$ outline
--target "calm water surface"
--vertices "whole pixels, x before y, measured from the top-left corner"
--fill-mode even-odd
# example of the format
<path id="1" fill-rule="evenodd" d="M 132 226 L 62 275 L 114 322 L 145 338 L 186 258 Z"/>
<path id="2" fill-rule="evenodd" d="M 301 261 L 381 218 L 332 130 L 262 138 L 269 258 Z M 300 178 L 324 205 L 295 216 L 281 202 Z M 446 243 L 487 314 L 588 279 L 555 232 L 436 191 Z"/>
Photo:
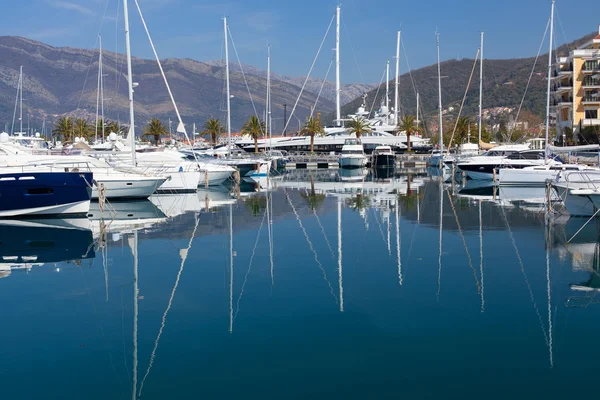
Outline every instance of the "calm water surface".
<path id="1" fill-rule="evenodd" d="M 489 399 L 526 398 L 561 399 L 596 395 L 597 337 L 600 326 L 597 227 L 592 223 L 567 244 L 584 221 L 559 218 L 548 223 L 536 193 L 492 193 L 487 188 L 446 186 L 436 177 L 418 176 L 359 181 L 360 177 L 321 173 L 312 180 L 307 173 L 264 182 L 258 193 L 252 185 L 233 195 L 223 188 L 185 196 L 160 196 L 145 202 L 113 204 L 114 212 L 91 210 L 91 221 L 5 221 L 0 224 L 0 297 L 1 307 L 0 391 L 3 399 L 142 399 L 235 398 L 262 399 L 485 398 Z"/>

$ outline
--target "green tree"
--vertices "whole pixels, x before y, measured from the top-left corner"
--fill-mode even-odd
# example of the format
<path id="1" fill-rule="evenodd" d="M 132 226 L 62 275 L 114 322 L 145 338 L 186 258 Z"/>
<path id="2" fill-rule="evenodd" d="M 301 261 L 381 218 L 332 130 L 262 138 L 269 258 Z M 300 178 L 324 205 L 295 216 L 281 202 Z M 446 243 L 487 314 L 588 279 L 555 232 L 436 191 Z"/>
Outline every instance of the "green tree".
<path id="1" fill-rule="evenodd" d="M 253 138 L 255 146 L 255 153 L 258 153 L 258 141 L 259 137 L 263 136 L 266 128 L 264 121 L 260 120 L 257 116 L 253 115 L 246 122 L 242 127 L 241 132 L 243 135 L 247 135 Z"/>
<path id="2" fill-rule="evenodd" d="M 316 193 L 314 183 L 314 176 L 311 175 L 311 186 L 310 191 L 306 191 L 305 193 L 301 193 L 301 197 L 308 203 L 309 207 L 313 212 L 315 210 L 325 201 L 326 195 L 321 193 Z"/>
<path id="3" fill-rule="evenodd" d="M 159 119 L 155 118 L 151 118 L 149 122 L 146 126 L 143 131 L 142 138 L 147 137 L 153 138 L 154 144 L 160 144 L 161 136 L 166 135 L 168 131 L 165 125 Z"/>
<path id="4" fill-rule="evenodd" d="M 90 136 L 92 132 L 91 126 L 87 120 L 82 118 L 78 118 L 74 120 L 73 126 L 74 136 L 83 139 L 88 139 Z"/>
<path id="5" fill-rule="evenodd" d="M 366 196 L 361 193 L 359 193 L 354 196 L 346 200 L 346 203 L 348 206 L 356 211 L 361 211 L 369 207 L 371 200 L 369 196 Z"/>
<path id="6" fill-rule="evenodd" d="M 411 150 L 411 143 L 410 139 L 411 135 L 418 133 L 419 129 L 416 124 L 416 117 L 412 115 L 404 115 L 399 122 L 396 128 L 396 133 L 399 134 L 403 131 L 407 137 L 407 151 L 410 152 Z"/>
<path id="7" fill-rule="evenodd" d="M 346 126 L 350 132 L 355 134 L 358 139 L 364 134 L 372 132 L 373 130 L 368 122 L 365 118 L 361 117 L 357 117 L 351 119 Z"/>
<path id="8" fill-rule="evenodd" d="M 212 144 L 216 146 L 218 137 L 222 135 L 226 131 L 223 125 L 218 119 L 212 118 L 206 121 L 204 125 L 204 129 L 201 133 L 202 135 L 206 135 L 210 136 Z"/>
<path id="9" fill-rule="evenodd" d="M 61 116 L 57 121 L 54 126 L 52 136 L 56 139 L 64 141 L 68 141 L 72 139 L 74 131 L 74 126 L 72 117 Z"/>
<path id="10" fill-rule="evenodd" d="M 313 116 L 309 117 L 300 131 L 299 134 L 305 136 L 307 135 L 310 136 L 310 152 L 313 153 L 314 151 L 314 139 L 316 135 L 321 135 L 324 133 L 324 129 L 320 122 L 320 118 L 319 114 L 316 118 L 312 117 Z"/>
<path id="11" fill-rule="evenodd" d="M 105 130 L 107 134 L 113 133 L 120 134 L 124 134 L 126 131 L 126 127 L 122 125 L 121 125 L 116 121 L 109 121 L 111 122 L 107 122 Z"/>
<path id="12" fill-rule="evenodd" d="M 266 198 L 263 196 L 253 196 L 249 198 L 245 201 L 245 203 L 246 207 L 251 211 L 253 216 L 255 217 L 260 215 L 261 211 L 261 210 L 266 208 Z"/>

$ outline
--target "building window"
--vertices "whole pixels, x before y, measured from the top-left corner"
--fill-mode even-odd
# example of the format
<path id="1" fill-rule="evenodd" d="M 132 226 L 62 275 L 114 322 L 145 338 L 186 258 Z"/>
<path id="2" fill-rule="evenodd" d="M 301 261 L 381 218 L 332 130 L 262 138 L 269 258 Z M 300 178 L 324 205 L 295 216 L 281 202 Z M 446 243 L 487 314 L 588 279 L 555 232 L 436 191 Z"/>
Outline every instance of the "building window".
<path id="1" fill-rule="evenodd" d="M 592 109 L 587 110 L 586 108 L 585 113 L 585 119 L 597 119 L 598 117 L 598 110 L 596 109 L 592 110 Z"/>

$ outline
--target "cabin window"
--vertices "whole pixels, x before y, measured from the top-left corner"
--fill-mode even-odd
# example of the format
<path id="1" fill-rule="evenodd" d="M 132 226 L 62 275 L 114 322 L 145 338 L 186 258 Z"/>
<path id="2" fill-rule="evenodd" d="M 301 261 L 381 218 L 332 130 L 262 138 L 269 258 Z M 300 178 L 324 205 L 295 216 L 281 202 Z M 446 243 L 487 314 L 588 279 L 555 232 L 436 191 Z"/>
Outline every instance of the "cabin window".
<path id="1" fill-rule="evenodd" d="M 53 189 L 51 188 L 30 188 L 32 189 L 28 189 L 26 192 L 27 195 L 46 195 L 53 194 Z"/>

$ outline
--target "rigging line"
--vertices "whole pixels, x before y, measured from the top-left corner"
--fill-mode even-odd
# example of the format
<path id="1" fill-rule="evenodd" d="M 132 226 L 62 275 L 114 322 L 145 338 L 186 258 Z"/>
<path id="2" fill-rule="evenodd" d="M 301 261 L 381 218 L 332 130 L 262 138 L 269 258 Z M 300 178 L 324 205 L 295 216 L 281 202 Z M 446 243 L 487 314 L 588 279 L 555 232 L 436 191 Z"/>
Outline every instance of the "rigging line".
<path id="1" fill-rule="evenodd" d="M 555 11 L 556 19 L 558 19 L 559 25 L 560 26 L 563 37 L 563 38 L 565 45 L 567 48 L 568 53 L 570 53 L 571 49 L 571 48 L 568 42 L 567 41 L 565 32 L 563 27 L 562 22 L 559 16 L 558 11 L 555 7 Z M 556 54 L 556 55 L 558 59 L 558 54 Z M 554 42 L 557 43 L 557 41 Z"/>
<path id="2" fill-rule="evenodd" d="M 322 40 L 316 55 L 311 66 L 303 84 L 298 97 L 290 114 L 290 116 L 284 127 L 284 132 L 286 132 L 290 122 L 299 102 L 308 81 L 316 63 L 329 32 L 334 21 L 336 17 L 335 13 L 332 18 L 325 34 Z"/>
<path id="3" fill-rule="evenodd" d="M 550 19 L 548 19 L 545 32 L 543 37 L 537 54 L 526 86 L 525 91 L 522 98 L 517 112 L 515 118 L 515 123 L 513 127 L 510 132 L 511 135 L 517 124 L 518 120 L 522 107 L 524 103 L 525 97 L 528 91 L 532 78 L 534 74 L 538 59 L 539 59 L 542 49 L 548 30 L 550 23 Z"/>
<path id="4" fill-rule="evenodd" d="M 464 236 L 456 209 L 451 197 L 449 190 L 446 190 L 449 199 L 455 218 L 458 228 L 459 234 L 461 237 L 465 250 L 468 260 L 469 266 L 472 270 L 474 279 L 477 287 L 477 293 L 480 294 L 481 292 L 481 288 L 476 269 L 473 266 L 471 257 L 466 241 L 465 236 Z"/>
<path id="5" fill-rule="evenodd" d="M 183 133 L 188 142 L 192 143 L 188 135 L 182 120 L 178 107 L 176 103 L 169 84 L 165 73 L 155 47 L 142 12 L 138 2 L 138 0 L 133 0 L 136 6 L 144 28 L 151 46 L 159 68 L 161 74 L 167 89 L 170 98 L 179 122 L 179 125 L 177 129 L 177 133 Z M 196 152 L 193 152 L 194 158 L 197 163 L 198 161 L 196 156 Z M 181 128 L 182 132 L 178 129 Z"/>
<path id="6" fill-rule="evenodd" d="M 482 49 L 478 49 L 475 58 L 472 70 L 467 85 L 461 104 L 459 111 L 451 137 L 448 148 L 451 148 L 452 144 L 458 125 L 462 112 L 468 93 L 475 69 L 478 63 L 479 56 Z"/>
<path id="7" fill-rule="evenodd" d="M 529 280 L 524 268 L 524 265 L 513 234 L 505 212 L 504 207 L 499 207 L 502 211 L 503 216 L 509 235 L 511 241 L 516 255 L 529 292 L 530 298 L 533 305 L 535 311 L 538 317 L 544 338 L 547 345 L 549 344 L 549 342 L 541 315 L 534 297 Z"/>
<path id="8" fill-rule="evenodd" d="M 353 43 L 350 35 L 346 25 L 344 21 L 344 19 L 343 15 L 341 15 L 342 25 L 343 26 L 347 36 L 350 43 L 350 47 L 352 50 L 353 55 L 361 81 L 364 85 L 364 80 L 362 72 L 360 68 Z"/>
<path id="9" fill-rule="evenodd" d="M 402 49 L 404 52 L 405 57 L 404 58 L 407 66 L 409 77 L 410 77 L 413 88 L 413 91 L 415 95 L 418 93 L 417 90 L 415 82 L 413 77 L 411 68 L 409 64 L 406 50 L 404 45 L 404 41 L 405 40 L 401 39 L 401 43 Z"/>
<path id="10" fill-rule="evenodd" d="M 369 115 L 373 112 L 378 96 L 383 84 L 383 80 L 384 81 L 387 69 L 387 66 L 384 70 L 374 98 L 373 101 L 371 108 L 369 112 Z"/>
<path id="11" fill-rule="evenodd" d="M 249 98 L 251 102 L 254 112 L 255 116 L 260 119 L 259 115 L 256 108 L 252 95 L 250 91 L 246 76 L 244 72 L 242 64 L 234 42 L 233 37 L 228 25 L 227 24 L 227 29 L 229 36 L 231 40 L 232 46 L 238 62 L 244 81 L 246 87 L 249 95 Z M 265 132 L 263 132 L 263 129 L 261 124 L 260 129 L 260 130 L 263 136 L 265 136 Z"/>
<path id="12" fill-rule="evenodd" d="M 198 228 L 200 218 L 200 214 L 198 212 L 195 219 L 195 226 L 186 249 L 182 251 L 181 256 L 182 259 L 175 283 L 170 296 L 167 307 L 163 315 L 160 329 L 155 342 L 153 350 L 151 354 L 149 365 L 147 370 L 141 382 L 138 397 L 141 397 L 145 381 L 149 374 L 153 366 L 159 342 L 165 327 L 167 317 L 172 305 L 173 300 L 179 284 L 180 280 L 187 258 L 188 254 L 191 249 L 196 232 Z"/>
<path id="13" fill-rule="evenodd" d="M 321 230 L 323 234 L 324 239 L 329 249 L 333 259 L 334 257 L 335 259 L 335 255 L 331 245 L 329 241 L 323 226 L 317 213 L 315 208 L 313 211 L 313 213 Z"/>
<path id="14" fill-rule="evenodd" d="M 311 111 L 310 117 L 313 117 L 314 111 L 316 108 L 325 85 L 327 83 L 327 79 L 334 62 L 335 58 L 335 54 L 331 60 L 325 76 L 322 83 L 318 94 L 313 108 Z"/>
<path id="15" fill-rule="evenodd" d="M 287 190 L 284 190 L 284 193 L 288 202 L 291 207 L 300 227 L 303 232 L 310 249 L 314 255 L 314 258 L 322 273 L 324 278 L 330 289 L 332 295 L 336 301 L 336 304 L 338 301 L 337 297 L 335 294 L 331 284 L 327 277 L 327 275 L 321 263 L 318 259 L 318 255 L 314 248 L 314 247 L 303 225 L 300 217 L 295 207 L 292 202 Z"/>
<path id="16" fill-rule="evenodd" d="M 382 225 L 379 220 L 375 209 L 373 209 L 373 212 L 374 218 L 377 224 L 384 244 L 386 244 L 386 239 L 384 234 L 383 231 Z"/>
<path id="17" fill-rule="evenodd" d="M 240 306 L 240 302 L 243 296 L 245 287 L 249 274 L 251 270 L 253 261 L 255 256 L 256 250 L 260 237 L 265 220 L 268 212 L 268 207 L 264 213 L 255 241 L 253 249 L 251 255 L 248 268 L 245 275 L 241 288 L 240 294 L 237 300 L 236 305 L 236 309 L 235 313 L 233 317 L 233 321 L 235 321 L 239 312 Z"/>

